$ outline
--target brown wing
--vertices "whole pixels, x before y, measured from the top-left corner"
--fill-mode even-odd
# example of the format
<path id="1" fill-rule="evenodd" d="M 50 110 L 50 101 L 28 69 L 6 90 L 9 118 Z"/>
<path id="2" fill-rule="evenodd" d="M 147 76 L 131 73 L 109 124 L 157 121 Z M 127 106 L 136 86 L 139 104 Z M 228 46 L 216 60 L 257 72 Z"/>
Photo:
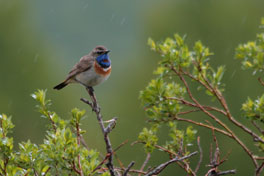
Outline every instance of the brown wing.
<path id="1" fill-rule="evenodd" d="M 92 67 L 95 60 L 92 56 L 88 55 L 84 56 L 80 59 L 80 60 L 72 69 L 69 73 L 67 78 L 65 79 L 68 80 L 72 78 L 78 74 L 87 70 L 91 68 Z"/>

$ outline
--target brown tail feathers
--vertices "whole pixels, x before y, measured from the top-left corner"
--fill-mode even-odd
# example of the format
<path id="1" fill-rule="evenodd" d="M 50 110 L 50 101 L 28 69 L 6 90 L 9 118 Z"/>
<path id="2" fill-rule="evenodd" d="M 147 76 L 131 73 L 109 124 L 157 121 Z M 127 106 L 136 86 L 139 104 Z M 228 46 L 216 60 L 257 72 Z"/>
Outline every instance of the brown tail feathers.
<path id="1" fill-rule="evenodd" d="M 53 89 L 59 90 L 63 88 L 69 84 L 67 83 L 63 82 L 59 84 L 54 87 Z"/>

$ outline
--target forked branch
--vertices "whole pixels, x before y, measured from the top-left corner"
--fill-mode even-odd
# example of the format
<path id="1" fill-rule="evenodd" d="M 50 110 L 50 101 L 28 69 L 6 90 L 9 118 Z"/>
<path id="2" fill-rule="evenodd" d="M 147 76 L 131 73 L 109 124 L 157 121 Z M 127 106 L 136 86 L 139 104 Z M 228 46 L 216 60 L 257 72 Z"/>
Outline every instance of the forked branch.
<path id="1" fill-rule="evenodd" d="M 197 154 L 199 152 L 195 151 L 197 152 L 194 152 L 190 154 L 180 158 L 178 157 L 176 157 L 166 162 L 161 164 L 151 171 L 144 176 L 147 176 L 157 175 L 161 172 L 169 165 L 172 163 L 184 160 L 185 159 L 190 158 L 192 156 Z"/>
<path id="2" fill-rule="evenodd" d="M 96 97 L 92 88 L 88 87 L 86 89 L 91 98 L 92 102 L 92 103 L 89 101 L 83 98 L 81 98 L 81 102 L 82 101 L 90 106 L 95 113 L 103 134 L 104 136 L 104 140 L 106 145 L 107 157 L 108 161 L 106 165 L 110 172 L 111 176 L 115 176 L 115 173 L 113 163 L 113 151 L 111 143 L 108 134 L 109 136 L 109 134 L 113 128 L 109 128 L 111 127 L 110 126 L 113 127 L 112 126 L 115 122 L 110 123 L 112 124 L 108 127 L 105 127 L 104 124 L 103 119 L 101 114 L 99 105 L 98 105 Z"/>

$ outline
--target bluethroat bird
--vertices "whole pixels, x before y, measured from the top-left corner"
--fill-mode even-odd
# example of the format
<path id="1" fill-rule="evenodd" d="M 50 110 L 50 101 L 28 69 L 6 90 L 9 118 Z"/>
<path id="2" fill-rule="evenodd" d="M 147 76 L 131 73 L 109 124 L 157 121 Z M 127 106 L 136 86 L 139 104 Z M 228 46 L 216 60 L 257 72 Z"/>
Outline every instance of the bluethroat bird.
<path id="1" fill-rule="evenodd" d="M 109 51 L 106 47 L 102 46 L 97 46 L 87 55 L 83 56 L 80 60 L 72 69 L 69 73 L 65 80 L 53 88 L 59 90 L 71 83 L 79 83 L 83 85 L 88 89 L 93 91 L 92 87 L 97 85 L 101 83 L 106 80 L 110 76 L 111 70 L 111 62 L 108 55 Z"/>

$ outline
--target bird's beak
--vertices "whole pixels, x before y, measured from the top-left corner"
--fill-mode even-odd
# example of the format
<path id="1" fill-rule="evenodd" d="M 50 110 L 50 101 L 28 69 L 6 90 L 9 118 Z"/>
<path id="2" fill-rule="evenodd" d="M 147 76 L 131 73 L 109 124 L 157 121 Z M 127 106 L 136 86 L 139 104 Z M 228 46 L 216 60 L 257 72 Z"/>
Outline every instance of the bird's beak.
<path id="1" fill-rule="evenodd" d="M 110 50 L 106 50 L 105 53 L 106 54 L 110 52 Z"/>

